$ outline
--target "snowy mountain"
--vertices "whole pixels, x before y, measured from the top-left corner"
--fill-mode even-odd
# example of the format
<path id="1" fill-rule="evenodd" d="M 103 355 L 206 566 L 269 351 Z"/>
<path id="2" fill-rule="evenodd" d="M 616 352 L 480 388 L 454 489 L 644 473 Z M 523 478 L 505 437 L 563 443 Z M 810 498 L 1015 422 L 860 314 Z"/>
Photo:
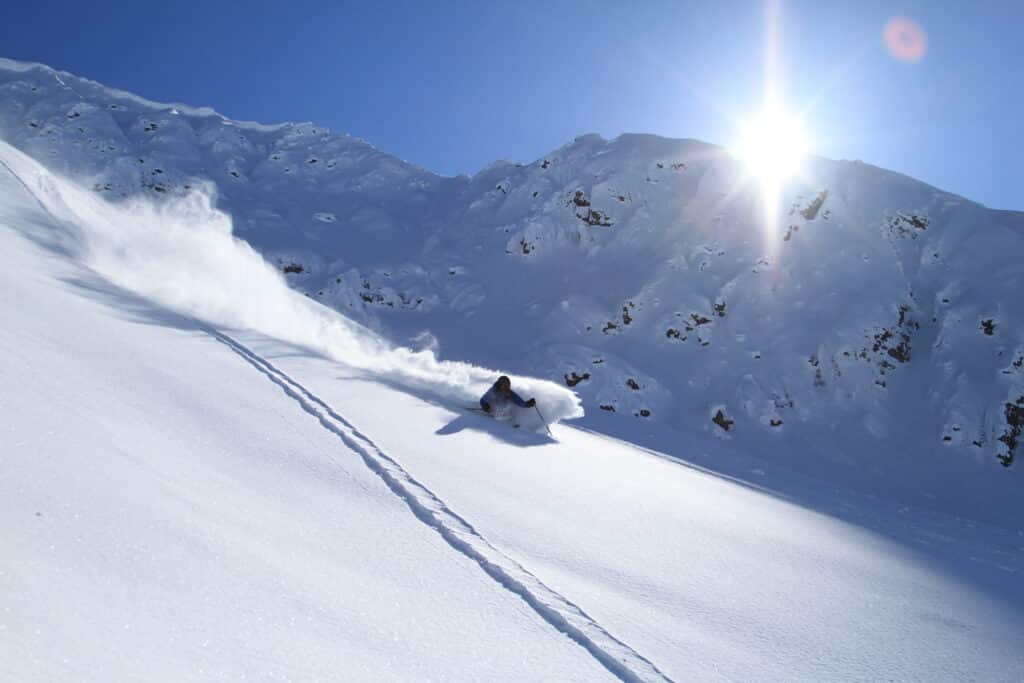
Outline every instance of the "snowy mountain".
<path id="1" fill-rule="evenodd" d="M 218 207 L 231 215 L 235 232 L 288 274 L 293 287 L 400 343 L 437 350 L 438 354 L 564 382 L 582 398 L 589 426 L 633 440 L 705 431 L 789 452 L 802 442 L 843 462 L 880 450 L 878 467 L 905 458 L 916 467 L 956 458 L 983 466 L 1013 463 L 1024 418 L 1024 334 L 1020 326 L 1024 274 L 1017 255 L 1024 240 L 1024 215 L 986 208 L 899 175 L 856 162 L 811 161 L 805 178 L 786 187 L 776 234 L 765 234 L 759 190 L 723 150 L 703 143 L 627 134 L 609 142 L 590 134 L 528 165 L 499 162 L 472 177 L 444 178 L 391 157 L 360 140 L 309 124 L 268 126 L 232 121 L 206 109 L 152 103 L 46 67 L 4 61 L 0 69 L 0 130 L 7 141 L 62 173 L 86 180 L 98 193 L 116 200 L 141 195 L 164 197 L 213 186 Z"/>
<path id="2" fill-rule="evenodd" d="M 311 125 L 266 126 L 229 121 L 209 110 L 152 103 L 43 66 L 2 61 L 0 72 L 0 311 L 0 466 L 0 678 L 14 680 L 930 680 L 1020 681 L 1024 667 L 1024 562 L 1017 467 L 1000 467 L 1019 436 L 1020 268 L 1021 214 L 996 212 L 864 164 L 816 160 L 811 181 L 789 187 L 778 234 L 765 240 L 758 194 L 723 151 L 702 143 L 629 135 L 610 142 L 588 135 L 530 165 L 498 164 L 472 177 L 443 178 Z M 510 427 L 466 411 L 500 368 L 544 407 L 555 436 Z"/>
<path id="3" fill-rule="evenodd" d="M 289 289 L 283 279 L 203 205 L 111 205 L 0 142 L 0 245 L 7 260 L 0 277 L 5 324 L 0 330 L 2 436 L 0 514 L 0 678 L 13 681 L 208 680 L 482 681 L 861 680 L 1019 680 L 1023 670 L 1024 592 L 1016 578 L 1024 567 L 1019 532 L 827 487 L 719 448 L 715 456 L 733 463 L 747 481 L 721 475 L 584 430 L 556 424 L 554 440 L 461 410 L 474 378 L 493 374 L 389 348 L 369 332 Z M 535 383 L 544 404 L 559 406 L 566 389 Z"/>
<path id="4" fill-rule="evenodd" d="M 499 162 L 472 177 L 445 178 L 390 157 L 360 140 L 309 124 L 264 125 L 231 121 L 208 109 L 153 103 L 47 67 L 6 61 L 0 64 L 0 132 L 8 142 L 115 201 L 144 195 L 163 198 L 212 187 L 217 207 L 231 215 L 235 232 L 284 271 L 293 287 L 402 344 L 564 383 L 582 397 L 587 426 L 662 449 L 700 430 L 803 464 L 807 452 L 879 471 L 941 467 L 953 459 L 967 473 L 1013 463 L 1024 422 L 1024 342 L 1019 251 L 1024 239 L 1024 215 L 991 210 L 902 176 L 857 162 L 811 161 L 805 178 L 786 187 L 775 234 L 766 234 L 759 190 L 723 150 L 698 142 L 628 134 L 609 142 L 590 134 L 528 165 Z"/>

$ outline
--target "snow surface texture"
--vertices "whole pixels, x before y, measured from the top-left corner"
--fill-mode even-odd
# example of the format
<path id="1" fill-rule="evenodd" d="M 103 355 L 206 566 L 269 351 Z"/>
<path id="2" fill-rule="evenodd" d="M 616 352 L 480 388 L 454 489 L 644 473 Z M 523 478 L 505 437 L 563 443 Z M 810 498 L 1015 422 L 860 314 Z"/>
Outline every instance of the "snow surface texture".
<path id="1" fill-rule="evenodd" d="M 2 434 L 0 493 L 0 678 L 12 680 L 559 680 L 928 680 L 1020 681 L 1024 669 L 1024 590 L 1018 580 L 1024 561 L 1018 532 L 925 511 L 890 508 L 893 502 L 810 485 L 827 503 L 814 510 L 771 491 L 805 486 L 761 462 L 763 486 L 730 480 L 602 436 L 556 425 L 556 440 L 502 426 L 395 380 L 379 365 L 349 365 L 312 348 L 250 329 L 219 330 L 197 318 L 190 297 L 121 273 L 121 266 L 171 258 L 147 251 L 147 240 L 128 236 L 109 249 L 103 237 L 169 229 L 143 208 L 93 215 L 91 200 L 7 146 L 0 145 L 0 246 L 8 261 L 0 273 L 0 351 Z M 101 266 L 141 292 L 107 281 L 85 264 Z M 179 236 L 182 249 L 211 250 L 211 242 Z M 199 267 L 189 272 L 212 289 L 223 284 Z M 715 439 L 721 459 L 746 463 Z M 215 305 L 202 309 L 212 319 L 229 313 Z M 342 328 L 362 342 L 367 332 L 347 324 Z M 248 259 L 243 249 L 221 265 Z"/>
<path id="2" fill-rule="evenodd" d="M 859 482 L 863 490 L 896 489 L 909 501 L 998 518 L 1015 514 L 1019 482 L 1012 465 L 1024 424 L 1024 276 L 1024 216 L 989 209 L 899 175 L 857 162 L 810 161 L 805 178 L 789 183 L 768 231 L 759 192 L 721 149 L 694 141 L 628 134 L 609 142 L 590 134 L 528 165 L 500 162 L 472 177 L 445 178 L 395 159 L 360 140 L 310 124 L 261 125 L 228 120 L 208 109 L 153 103 L 47 67 L 0 61 L 0 137 L 109 199 L 128 203 L 141 195 L 171 201 L 201 187 L 216 188 L 215 205 L 231 215 L 235 232 L 282 271 L 291 286 L 406 347 L 433 350 L 442 357 L 547 378 L 577 391 L 587 412 L 583 425 L 683 456 L 694 434 L 716 435 L 739 449 L 769 451 L 777 465 Z M 193 198 L 190 210 L 210 213 Z"/>

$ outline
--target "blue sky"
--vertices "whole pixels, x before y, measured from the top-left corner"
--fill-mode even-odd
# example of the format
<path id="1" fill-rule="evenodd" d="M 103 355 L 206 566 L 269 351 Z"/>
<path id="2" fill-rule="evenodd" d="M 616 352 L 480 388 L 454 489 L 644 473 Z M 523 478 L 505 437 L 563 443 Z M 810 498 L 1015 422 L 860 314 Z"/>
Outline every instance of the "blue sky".
<path id="1" fill-rule="evenodd" d="M 765 28 L 769 12 L 766 2 L 496 2 L 210 2 L 6 3 L 0 14 L 0 56 L 41 62 L 155 99 L 212 106 L 229 117 L 269 122 L 310 121 L 365 138 L 383 150 L 441 173 L 473 172 L 500 158 L 528 162 L 588 131 L 612 137 L 623 132 L 647 132 L 729 145 L 737 138 L 737 121 L 759 109 L 765 82 Z M 825 157 L 857 159 L 902 172 L 996 208 L 1024 209 L 1024 134 L 1024 3 L 1017 2 L 843 2 L 779 1 L 777 80 L 783 83 L 787 107 L 805 111 L 812 151 Z M 927 33 L 928 52 L 912 64 L 893 58 L 882 41 L 882 27 L 895 15 L 914 19 Z"/>

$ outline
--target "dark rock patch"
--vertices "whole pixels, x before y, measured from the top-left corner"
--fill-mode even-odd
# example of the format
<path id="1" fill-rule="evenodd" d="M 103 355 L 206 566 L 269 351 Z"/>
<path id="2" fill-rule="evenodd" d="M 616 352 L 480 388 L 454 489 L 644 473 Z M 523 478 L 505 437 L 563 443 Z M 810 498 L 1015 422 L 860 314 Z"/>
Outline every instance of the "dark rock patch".
<path id="1" fill-rule="evenodd" d="M 828 196 L 828 190 L 824 188 L 808 206 L 800 211 L 800 214 L 807 220 L 814 220 L 817 216 L 821 208 Z"/>
<path id="2" fill-rule="evenodd" d="M 694 324 L 698 326 L 708 324 L 712 322 L 711 319 L 699 314 L 691 313 L 691 319 L 693 320 Z"/>
<path id="3" fill-rule="evenodd" d="M 588 209 L 586 214 L 576 213 L 577 217 L 584 222 L 591 226 L 602 227 L 611 227 L 612 223 L 608 215 L 598 210 Z"/>
<path id="4" fill-rule="evenodd" d="M 1015 452 L 1018 445 L 1018 440 L 1024 428 L 1024 396 L 1020 396 L 1014 403 L 1007 402 L 1004 407 L 1004 412 L 1007 428 L 998 440 L 1006 446 L 1006 451 L 996 456 L 1004 467 L 1010 467 L 1015 459 Z"/>
<path id="5" fill-rule="evenodd" d="M 719 409 L 711 420 L 713 422 L 727 432 L 731 429 L 735 421 L 726 417 L 723 410 Z"/>
<path id="6" fill-rule="evenodd" d="M 574 370 L 571 374 L 564 375 L 565 384 L 569 387 L 574 387 L 582 381 L 589 380 L 591 376 L 589 372 L 585 372 L 581 374 L 577 374 Z"/>
<path id="7" fill-rule="evenodd" d="M 587 198 L 582 190 L 577 190 L 574 195 L 571 201 L 575 206 L 583 208 L 591 206 L 591 202 Z"/>
<path id="8" fill-rule="evenodd" d="M 889 218 L 887 226 L 891 234 L 901 237 L 909 237 L 916 240 L 919 232 L 927 229 L 930 222 L 926 216 L 915 214 L 911 214 L 897 213 L 896 215 Z"/>

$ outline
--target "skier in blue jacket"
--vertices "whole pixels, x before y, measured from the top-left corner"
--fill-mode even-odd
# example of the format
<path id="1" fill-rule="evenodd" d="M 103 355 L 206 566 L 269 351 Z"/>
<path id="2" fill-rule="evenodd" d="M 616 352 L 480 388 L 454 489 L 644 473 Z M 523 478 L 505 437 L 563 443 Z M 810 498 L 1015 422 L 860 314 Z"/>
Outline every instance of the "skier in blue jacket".
<path id="1" fill-rule="evenodd" d="M 509 377 L 501 376 L 484 395 L 480 400 L 481 408 L 486 412 L 492 414 L 506 414 L 512 405 L 524 408 L 534 407 L 536 403 L 535 399 L 525 400 L 512 390 Z"/>

